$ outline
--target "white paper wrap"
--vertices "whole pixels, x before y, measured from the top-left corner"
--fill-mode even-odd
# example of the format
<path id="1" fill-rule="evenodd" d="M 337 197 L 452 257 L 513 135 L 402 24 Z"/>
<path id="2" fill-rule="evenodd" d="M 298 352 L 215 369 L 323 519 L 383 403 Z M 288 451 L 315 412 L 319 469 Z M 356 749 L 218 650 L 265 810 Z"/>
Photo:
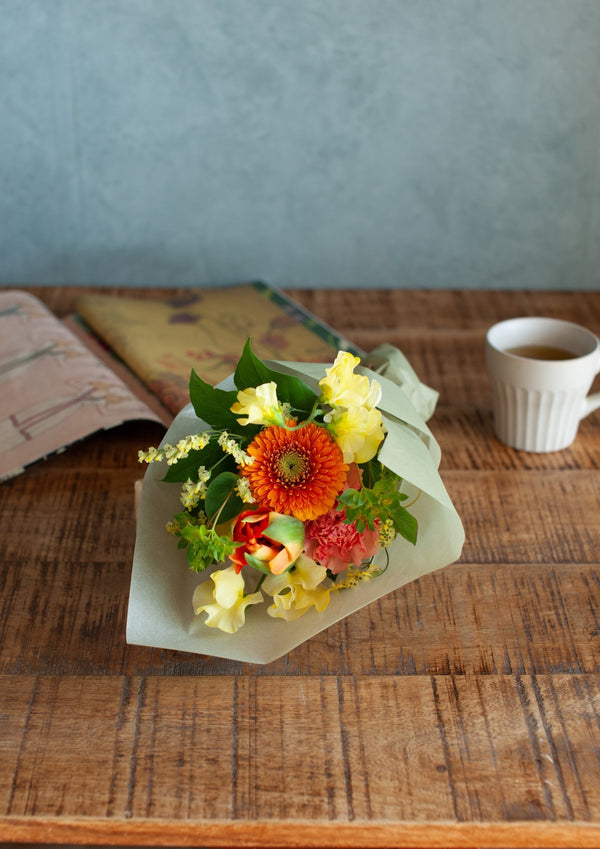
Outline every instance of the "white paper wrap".
<path id="1" fill-rule="evenodd" d="M 200 582 L 210 579 L 208 571 L 197 575 L 189 569 L 184 551 L 177 549 L 176 539 L 165 532 L 165 524 L 182 508 L 179 501 L 180 485 L 162 482 L 167 467 L 160 463 L 150 464 L 145 475 L 139 510 L 127 623 L 127 642 L 134 644 L 184 651 L 256 663 L 267 663 L 276 659 L 319 632 L 364 606 L 425 574 L 447 566 L 459 558 L 464 541 L 463 526 L 439 475 L 440 448 L 414 403 L 428 416 L 432 411 L 437 395 L 418 381 L 407 362 L 404 374 L 410 387 L 411 401 L 403 388 L 402 362 L 391 379 L 364 368 L 356 369 L 382 385 L 382 399 L 379 405 L 388 432 L 378 458 L 411 485 L 406 491 L 419 496 L 410 510 L 418 522 L 418 539 L 415 547 L 399 536 L 388 548 L 390 563 L 383 574 L 352 589 L 331 593 L 329 606 L 321 614 L 313 608 L 296 620 L 286 621 L 268 616 L 269 599 L 246 609 L 246 623 L 237 633 L 230 635 L 204 625 L 205 615 L 195 616 L 192 606 L 193 591 Z M 172 444 L 188 435 L 208 429 L 189 404 L 175 419 L 163 441 Z M 268 363 L 273 368 L 298 375 L 314 388 L 328 366 L 324 364 L 288 363 Z M 384 567 L 386 554 L 380 551 L 375 560 Z M 226 389 L 235 388 L 230 378 L 221 385 Z"/>

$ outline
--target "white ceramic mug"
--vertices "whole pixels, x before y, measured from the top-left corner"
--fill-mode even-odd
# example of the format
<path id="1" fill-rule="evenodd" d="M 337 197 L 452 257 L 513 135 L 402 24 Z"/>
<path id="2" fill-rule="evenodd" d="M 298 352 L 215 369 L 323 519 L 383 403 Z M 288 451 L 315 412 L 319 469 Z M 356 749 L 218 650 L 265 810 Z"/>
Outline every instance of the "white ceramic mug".
<path id="1" fill-rule="evenodd" d="M 595 376 L 600 370 L 600 341 L 592 332 L 576 324 L 552 318 L 534 317 L 521 317 L 500 322 L 489 329 L 486 340 L 486 363 L 492 387 L 495 431 L 499 439 L 513 448 L 534 452 L 548 452 L 560 450 L 570 445 L 575 438 L 580 420 L 600 405 L 600 392 L 587 396 Z"/>

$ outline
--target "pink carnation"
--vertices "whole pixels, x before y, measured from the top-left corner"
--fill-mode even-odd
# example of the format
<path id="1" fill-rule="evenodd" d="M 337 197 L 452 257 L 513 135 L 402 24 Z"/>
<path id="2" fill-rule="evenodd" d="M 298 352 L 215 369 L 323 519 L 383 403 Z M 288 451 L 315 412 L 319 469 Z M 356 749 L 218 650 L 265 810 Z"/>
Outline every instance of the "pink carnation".
<path id="1" fill-rule="evenodd" d="M 345 523 L 345 512 L 332 509 L 327 513 L 320 516 L 316 519 L 305 523 L 305 553 L 335 574 L 341 573 L 349 564 L 359 565 L 374 555 L 378 548 L 378 519 L 374 531 L 367 529 L 360 534 L 353 523 Z"/>

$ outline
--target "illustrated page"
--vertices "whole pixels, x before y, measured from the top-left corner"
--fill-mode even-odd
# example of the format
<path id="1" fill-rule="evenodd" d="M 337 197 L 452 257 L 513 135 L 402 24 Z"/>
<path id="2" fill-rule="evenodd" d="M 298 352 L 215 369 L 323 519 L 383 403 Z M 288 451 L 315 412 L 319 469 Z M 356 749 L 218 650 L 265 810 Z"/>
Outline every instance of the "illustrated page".
<path id="1" fill-rule="evenodd" d="M 36 298 L 28 293 L 15 290 L 0 292 L 0 481 L 19 473 L 28 465 L 98 430 L 112 427 L 129 420 L 144 419 L 160 421 L 159 416 L 137 398 L 127 386 L 73 334 Z"/>

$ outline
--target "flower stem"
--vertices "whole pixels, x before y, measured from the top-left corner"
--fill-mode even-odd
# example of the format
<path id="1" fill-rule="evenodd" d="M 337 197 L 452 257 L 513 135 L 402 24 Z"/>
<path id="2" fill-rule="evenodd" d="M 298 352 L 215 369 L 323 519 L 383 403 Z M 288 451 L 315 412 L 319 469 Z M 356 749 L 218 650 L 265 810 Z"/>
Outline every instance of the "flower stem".
<path id="1" fill-rule="evenodd" d="M 254 591 L 254 592 L 258 592 L 260 589 L 264 581 L 267 576 L 264 572 L 260 578 L 258 582 Z"/>
<path id="2" fill-rule="evenodd" d="M 322 412 L 321 408 L 316 404 L 313 408 L 307 419 L 303 421 L 296 425 L 291 426 L 286 424 L 284 426 L 286 430 L 291 431 L 296 431 L 304 427 L 313 422 L 318 415 Z"/>
<path id="3" fill-rule="evenodd" d="M 226 498 L 223 501 L 214 516 L 209 518 L 207 522 L 207 527 L 211 528 L 215 528 L 218 523 L 218 520 L 224 508 L 234 493 L 234 487 L 232 487 Z"/>
<path id="4" fill-rule="evenodd" d="M 404 509 L 407 509 L 415 504 L 421 495 L 423 490 L 419 490 L 417 494 L 413 499 L 413 500 L 404 505 Z"/>

